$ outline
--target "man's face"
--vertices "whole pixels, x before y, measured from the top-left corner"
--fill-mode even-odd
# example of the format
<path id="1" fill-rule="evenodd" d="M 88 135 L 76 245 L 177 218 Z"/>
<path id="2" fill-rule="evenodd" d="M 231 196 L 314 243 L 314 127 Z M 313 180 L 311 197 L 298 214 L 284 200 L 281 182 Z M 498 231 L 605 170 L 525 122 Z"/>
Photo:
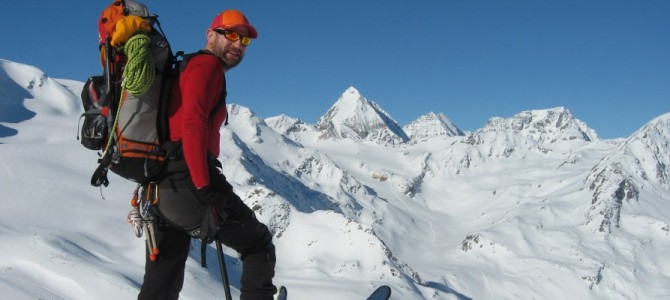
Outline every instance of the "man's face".
<path id="1" fill-rule="evenodd" d="M 226 69 L 230 69 L 238 65 L 244 57 L 247 46 L 242 44 L 242 37 L 246 37 L 250 34 L 245 27 L 235 28 L 236 29 L 224 30 L 220 28 L 209 30 L 208 35 L 208 43 L 210 43 L 210 50 L 225 63 Z M 235 41 L 231 40 L 237 38 Z"/>

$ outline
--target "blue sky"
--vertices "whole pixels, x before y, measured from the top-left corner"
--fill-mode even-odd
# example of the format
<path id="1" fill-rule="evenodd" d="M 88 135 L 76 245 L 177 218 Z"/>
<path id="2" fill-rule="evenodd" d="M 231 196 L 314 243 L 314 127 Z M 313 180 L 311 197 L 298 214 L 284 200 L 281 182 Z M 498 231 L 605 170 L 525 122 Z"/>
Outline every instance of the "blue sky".
<path id="1" fill-rule="evenodd" d="M 564 106 L 605 138 L 627 137 L 653 118 L 670 111 L 670 0 L 637 1 L 609 0 L 415 0 L 388 0 L 202 1 L 155 1 L 142 1 L 157 14 L 174 49 L 189 52 L 203 48 L 205 30 L 216 13 L 229 7 L 243 10 L 260 34 L 248 49 L 245 62 L 227 74 L 229 102 L 248 106 L 262 118 L 283 114 L 314 124 L 349 86 L 354 86 L 367 98 L 379 103 L 401 126 L 428 112 L 444 113 L 461 129 L 468 131 L 480 129 L 490 117 L 510 117 L 520 111 Z M 97 19 L 102 9 L 112 1 L 84 0 L 56 1 L 22 0 L 3 3 L 4 16 L 0 20 L 0 58 L 37 66 L 51 77 L 85 81 L 88 76 L 101 73 L 97 50 Z"/>

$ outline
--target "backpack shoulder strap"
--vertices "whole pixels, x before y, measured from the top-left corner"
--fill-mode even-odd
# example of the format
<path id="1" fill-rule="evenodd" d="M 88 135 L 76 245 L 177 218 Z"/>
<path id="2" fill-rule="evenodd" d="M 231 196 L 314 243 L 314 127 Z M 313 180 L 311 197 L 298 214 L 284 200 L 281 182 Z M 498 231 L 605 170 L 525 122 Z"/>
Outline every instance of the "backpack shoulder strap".
<path id="1" fill-rule="evenodd" d="M 202 49 L 195 52 L 190 53 L 186 54 L 185 55 L 183 51 L 179 51 L 175 56 L 178 57 L 182 57 L 182 58 L 178 63 L 178 68 L 179 72 L 182 72 L 186 66 L 189 60 L 196 56 L 201 55 L 216 55 L 211 52 L 211 51 L 204 49 Z"/>
<path id="2" fill-rule="evenodd" d="M 177 69 L 181 72 L 184 70 L 189 60 L 196 56 L 201 55 L 215 55 L 210 50 L 202 49 L 196 52 L 185 54 L 181 51 L 177 53 L 177 57 L 181 56 L 183 58 L 178 63 Z M 225 84 L 224 88 L 221 93 L 219 101 L 217 104 L 217 107 L 225 107 L 226 105 L 227 90 Z M 229 124 L 227 116 L 224 122 L 224 126 Z M 212 111 L 212 116 L 216 111 L 216 110 Z M 225 76 L 224 79 L 225 81 Z"/>

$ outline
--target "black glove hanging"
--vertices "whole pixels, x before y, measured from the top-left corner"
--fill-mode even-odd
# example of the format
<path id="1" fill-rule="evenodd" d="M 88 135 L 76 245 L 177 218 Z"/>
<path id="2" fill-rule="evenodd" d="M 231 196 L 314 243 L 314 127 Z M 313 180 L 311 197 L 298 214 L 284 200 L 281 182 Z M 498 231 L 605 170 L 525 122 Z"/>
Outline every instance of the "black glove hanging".
<path id="1" fill-rule="evenodd" d="M 216 202 L 224 201 L 224 192 L 211 184 L 196 190 L 196 194 L 200 202 L 204 205 L 211 206 L 215 206 Z"/>
<path id="2" fill-rule="evenodd" d="M 224 219 L 226 218 L 226 208 L 230 206 L 230 202 L 229 199 L 234 196 L 233 187 L 227 182 L 226 178 L 219 169 L 210 168 L 210 184 L 195 191 L 200 202 L 204 205 L 214 207 L 219 216 Z"/>

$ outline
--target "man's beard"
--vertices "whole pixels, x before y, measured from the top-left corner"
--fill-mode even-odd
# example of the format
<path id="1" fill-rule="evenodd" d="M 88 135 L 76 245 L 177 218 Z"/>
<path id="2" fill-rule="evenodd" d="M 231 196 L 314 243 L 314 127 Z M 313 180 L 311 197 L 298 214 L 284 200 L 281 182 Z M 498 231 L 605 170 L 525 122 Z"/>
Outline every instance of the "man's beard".
<path id="1" fill-rule="evenodd" d="M 244 55 L 243 53 L 238 53 L 239 56 L 228 57 L 227 52 L 229 51 L 226 49 L 221 49 L 220 51 L 216 51 L 214 52 L 216 56 L 220 58 L 220 59 L 223 63 L 225 68 L 229 70 L 233 68 L 239 64 L 243 59 Z"/>

